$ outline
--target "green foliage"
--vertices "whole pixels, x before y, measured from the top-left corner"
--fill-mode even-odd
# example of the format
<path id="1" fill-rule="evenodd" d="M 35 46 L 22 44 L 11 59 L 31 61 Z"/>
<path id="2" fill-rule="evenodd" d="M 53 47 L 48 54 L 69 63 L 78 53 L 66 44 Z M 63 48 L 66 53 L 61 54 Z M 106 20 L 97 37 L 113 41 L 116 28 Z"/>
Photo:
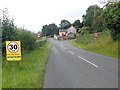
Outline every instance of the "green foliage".
<path id="1" fill-rule="evenodd" d="M 59 30 L 57 26 L 57 24 L 56 26 L 53 22 L 53 24 L 45 25 L 43 26 L 42 31 L 42 35 L 45 36 L 54 35 L 54 34 L 58 35 L 59 34 Z"/>
<path id="2" fill-rule="evenodd" d="M 106 6 L 102 8 L 97 7 L 99 6 L 94 5 L 89 7 L 86 11 L 86 15 L 84 15 L 82 16 L 83 20 L 85 26 L 89 26 L 91 28 L 90 31 L 91 29 L 90 33 L 97 32 L 101 32 L 105 30 L 109 30 L 111 31 L 111 35 L 113 39 L 113 40 L 117 41 L 115 40 L 119 40 L 120 34 L 120 28 L 119 30 L 120 26 L 120 15 L 119 11 L 120 5 L 120 1 L 118 2 L 110 3 L 106 4 Z"/>
<path id="3" fill-rule="evenodd" d="M 38 47 L 36 43 L 36 35 L 33 33 L 29 31 L 21 29 L 17 29 L 18 35 L 18 37 L 21 42 L 22 52 L 26 52 L 24 53 L 37 49 Z"/>
<path id="4" fill-rule="evenodd" d="M 89 34 L 91 30 L 91 28 L 86 26 L 84 27 L 83 27 L 78 31 L 82 34 Z"/>
<path id="5" fill-rule="evenodd" d="M 21 29 L 22 28 L 18 28 L 14 26 L 14 20 L 12 19 L 11 21 L 8 16 L 10 15 L 8 15 L 8 11 L 6 8 L 3 12 L 3 16 L 2 25 L 1 24 L 2 28 L 1 27 L 2 31 L 2 53 L 4 57 L 6 54 L 6 41 L 10 41 L 19 40 L 21 41 L 22 53 L 25 52 L 25 53 L 36 49 L 37 48 L 38 48 L 37 44 L 36 43 L 36 37 L 34 36 L 37 36 L 33 33 L 29 31 Z"/>
<path id="6" fill-rule="evenodd" d="M 106 6 L 106 8 L 102 11 L 101 16 L 103 24 L 103 25 L 111 30 L 111 33 L 113 40 L 118 40 L 118 39 L 120 36 L 120 11 L 119 13 L 120 5 L 120 0 L 119 2 L 111 3 L 113 4 L 108 4 L 108 6 Z"/>
<path id="7" fill-rule="evenodd" d="M 95 17 L 96 12 L 100 9 L 100 7 L 96 5 L 93 5 L 89 7 L 88 8 L 86 11 L 86 15 L 83 15 L 83 19 L 85 27 L 86 26 L 90 26 L 91 27 L 94 19 Z"/>
<path id="8" fill-rule="evenodd" d="M 118 58 L 118 42 L 114 42 L 111 37 L 110 32 L 111 34 L 110 30 L 105 30 L 101 32 L 100 32 L 98 37 L 97 37 L 95 42 L 95 38 L 94 40 L 93 35 L 89 35 L 91 34 L 87 35 L 79 36 L 77 40 L 73 42 L 71 42 L 71 44 L 80 48 L 93 52 L 100 54 L 101 54 L 113 57 Z"/>
<path id="9" fill-rule="evenodd" d="M 84 35 L 79 35 L 77 38 L 76 42 L 78 42 L 84 44 L 88 44 L 92 42 L 93 40 L 93 36 L 92 36 L 89 34 L 82 34 Z"/>
<path id="10" fill-rule="evenodd" d="M 101 15 L 102 9 L 100 9 L 100 11 L 99 9 L 97 13 L 96 11 L 96 15 L 92 25 L 93 32 L 101 32 L 107 28 L 104 26 L 103 25 Z"/>
<path id="11" fill-rule="evenodd" d="M 42 28 L 42 35 L 44 36 L 48 36 L 49 35 L 49 31 L 47 27 L 48 27 L 48 25 L 44 25 Z"/>
<path id="12" fill-rule="evenodd" d="M 14 20 L 10 20 L 8 16 L 8 12 L 7 8 L 3 11 L 3 15 L 2 28 L 2 52 L 4 56 L 6 52 L 6 46 L 5 45 L 6 41 L 14 40 L 18 40 L 17 33 L 14 27 Z"/>
<path id="13" fill-rule="evenodd" d="M 118 40 L 119 40 L 120 36 L 120 15 L 119 11 L 120 7 L 120 0 L 119 2 L 109 3 L 103 8 L 95 8 L 92 6 L 89 7 L 86 12 L 86 15 L 83 15 L 83 20 L 84 26 L 90 26 L 88 27 L 81 27 L 83 28 L 78 31 L 82 34 L 78 35 L 76 42 L 74 42 L 76 46 L 77 46 L 86 50 L 91 51 L 105 55 L 111 56 L 114 57 L 118 57 L 118 42 L 114 42 Z M 99 32 L 99 35 L 96 39 L 96 44 L 95 46 L 95 41 L 92 34 L 91 36 L 89 33 L 93 33 L 94 32 Z M 94 13 L 94 9 L 96 10 Z M 96 17 L 93 17 L 94 16 Z"/>
<path id="14" fill-rule="evenodd" d="M 46 43 L 46 39 L 47 38 L 43 37 L 41 39 L 36 41 L 37 45 L 40 47 L 41 47 Z"/>
<path id="15" fill-rule="evenodd" d="M 82 22 L 81 24 L 80 20 L 75 20 L 75 23 L 74 21 L 73 25 L 77 30 L 78 33 L 79 28 L 82 28 Z"/>
<path id="16" fill-rule="evenodd" d="M 110 37 L 110 33 L 111 33 L 109 29 L 107 28 L 105 29 L 101 32 L 99 32 L 99 38 L 102 39 L 106 37 Z"/>
<path id="17" fill-rule="evenodd" d="M 66 29 L 70 28 L 71 24 L 68 20 L 62 20 L 60 24 L 58 25 L 60 25 L 60 29 Z"/>

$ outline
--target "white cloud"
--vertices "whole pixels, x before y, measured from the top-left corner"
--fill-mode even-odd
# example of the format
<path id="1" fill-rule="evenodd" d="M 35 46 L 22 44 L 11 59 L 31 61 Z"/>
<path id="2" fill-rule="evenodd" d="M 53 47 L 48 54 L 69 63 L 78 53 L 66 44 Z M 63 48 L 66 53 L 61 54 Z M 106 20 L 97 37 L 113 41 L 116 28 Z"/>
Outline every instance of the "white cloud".
<path id="1" fill-rule="evenodd" d="M 86 10 L 89 6 L 100 2 L 100 0 L 0 0 L 0 8 L 2 9 L 7 7 L 9 11 L 9 14 L 12 15 L 15 20 L 15 24 L 22 27 L 24 25 L 26 26 L 24 27 L 30 30 L 36 32 L 41 30 L 42 26 L 46 24 L 55 23 L 58 25 L 62 19 L 65 19 L 71 22 L 72 24 L 76 19 L 80 19 L 80 21 L 83 14 L 84 14 Z"/>

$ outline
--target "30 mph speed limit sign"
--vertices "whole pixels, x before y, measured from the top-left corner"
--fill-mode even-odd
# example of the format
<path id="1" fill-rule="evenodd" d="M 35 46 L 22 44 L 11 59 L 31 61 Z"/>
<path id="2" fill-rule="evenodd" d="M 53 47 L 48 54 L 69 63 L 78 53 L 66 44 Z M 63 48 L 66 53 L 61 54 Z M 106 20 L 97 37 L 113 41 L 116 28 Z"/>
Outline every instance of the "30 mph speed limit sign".
<path id="1" fill-rule="evenodd" d="M 20 41 L 6 41 L 6 53 L 7 61 L 20 61 L 21 59 L 21 48 Z"/>

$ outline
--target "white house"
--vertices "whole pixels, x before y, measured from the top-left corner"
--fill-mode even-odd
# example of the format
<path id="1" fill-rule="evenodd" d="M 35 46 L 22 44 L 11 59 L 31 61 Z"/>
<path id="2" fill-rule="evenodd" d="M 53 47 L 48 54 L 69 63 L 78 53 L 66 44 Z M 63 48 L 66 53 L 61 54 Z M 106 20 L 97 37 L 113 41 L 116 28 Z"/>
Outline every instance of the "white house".
<path id="1" fill-rule="evenodd" d="M 68 29 L 67 30 L 67 34 L 71 33 L 76 34 L 76 29 L 72 26 Z"/>
<path id="2" fill-rule="evenodd" d="M 66 36 L 70 33 L 76 34 L 76 30 L 72 25 L 70 28 L 66 29 L 59 29 L 59 36 L 65 35 Z"/>

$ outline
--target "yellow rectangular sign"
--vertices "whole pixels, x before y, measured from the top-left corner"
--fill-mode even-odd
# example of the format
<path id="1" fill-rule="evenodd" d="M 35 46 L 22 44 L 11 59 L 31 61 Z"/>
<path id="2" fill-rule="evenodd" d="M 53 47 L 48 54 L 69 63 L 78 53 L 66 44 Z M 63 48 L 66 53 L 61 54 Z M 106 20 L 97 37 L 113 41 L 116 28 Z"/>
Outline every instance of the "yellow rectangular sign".
<path id="1" fill-rule="evenodd" d="M 7 61 L 20 61 L 21 59 L 21 46 L 20 41 L 6 41 L 6 55 Z"/>

